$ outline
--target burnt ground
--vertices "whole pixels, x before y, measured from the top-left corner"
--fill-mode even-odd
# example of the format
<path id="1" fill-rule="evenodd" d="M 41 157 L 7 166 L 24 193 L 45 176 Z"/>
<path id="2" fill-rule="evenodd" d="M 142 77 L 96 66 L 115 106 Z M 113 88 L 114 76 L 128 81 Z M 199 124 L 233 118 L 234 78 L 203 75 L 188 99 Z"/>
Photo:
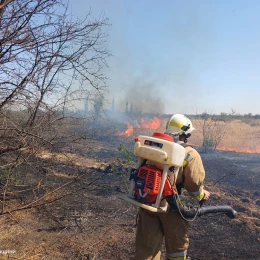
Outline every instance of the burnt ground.
<path id="1" fill-rule="evenodd" d="M 128 139 L 124 138 L 111 140 L 89 141 L 69 151 L 73 156 L 69 163 L 57 157 L 55 167 L 47 168 L 42 177 L 42 185 L 31 193 L 10 194 L 6 203 L 5 214 L 0 216 L 0 259 L 87 259 L 91 260 L 124 259 L 133 259 L 134 253 L 134 241 L 136 229 L 136 215 L 138 209 L 122 199 L 127 191 L 128 179 L 127 171 L 131 162 L 130 156 L 122 156 L 123 152 L 118 150 L 119 144 L 123 143 L 127 149 L 132 150 L 133 146 L 132 138 Z M 190 245 L 189 254 L 193 259 L 208 260 L 234 259 L 239 260 L 255 260 L 260 259 L 259 247 L 260 243 L 260 173 L 259 154 L 243 154 L 228 152 L 216 152 L 205 154 L 201 154 L 207 174 L 205 185 L 212 193 L 209 205 L 231 205 L 238 213 L 238 218 L 232 220 L 225 216 L 201 217 L 195 220 L 190 231 Z M 43 198 L 48 185 L 58 189 Z M 37 202 L 30 204 L 30 196 Z M 26 178 L 33 178 L 33 176 L 26 176 Z M 46 156 L 45 160 L 49 160 Z"/>

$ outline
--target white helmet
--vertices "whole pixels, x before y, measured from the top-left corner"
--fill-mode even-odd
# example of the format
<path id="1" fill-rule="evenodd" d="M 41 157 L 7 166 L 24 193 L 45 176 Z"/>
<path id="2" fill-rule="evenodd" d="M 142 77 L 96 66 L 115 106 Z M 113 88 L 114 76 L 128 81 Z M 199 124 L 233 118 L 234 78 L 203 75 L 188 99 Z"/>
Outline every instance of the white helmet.
<path id="1" fill-rule="evenodd" d="M 196 129 L 192 126 L 192 125 L 191 121 L 185 115 L 181 114 L 175 114 L 169 119 L 166 125 L 166 133 L 170 134 L 175 136 L 184 134 L 186 138 L 190 137 L 192 131 Z"/>

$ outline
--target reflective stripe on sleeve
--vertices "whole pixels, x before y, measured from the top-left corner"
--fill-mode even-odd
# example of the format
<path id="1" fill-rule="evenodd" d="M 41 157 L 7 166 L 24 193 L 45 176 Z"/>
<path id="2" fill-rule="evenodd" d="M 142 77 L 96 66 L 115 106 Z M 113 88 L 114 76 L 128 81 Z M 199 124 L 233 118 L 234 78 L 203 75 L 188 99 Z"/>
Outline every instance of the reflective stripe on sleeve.
<path id="1" fill-rule="evenodd" d="M 202 186 L 201 186 L 199 190 L 200 191 L 194 192 L 189 192 L 190 196 L 192 196 L 192 198 L 196 200 L 200 200 L 203 199 L 204 195 L 204 190 Z"/>
<path id="2" fill-rule="evenodd" d="M 191 155 L 189 154 L 187 154 L 185 158 L 183 163 L 183 167 L 187 167 L 186 166 L 190 160 L 191 161 L 193 159 Z"/>
<path id="3" fill-rule="evenodd" d="M 187 250 L 184 250 L 186 251 L 175 253 L 167 253 L 167 256 L 166 254 L 167 259 L 172 260 L 186 260 L 186 258 Z"/>

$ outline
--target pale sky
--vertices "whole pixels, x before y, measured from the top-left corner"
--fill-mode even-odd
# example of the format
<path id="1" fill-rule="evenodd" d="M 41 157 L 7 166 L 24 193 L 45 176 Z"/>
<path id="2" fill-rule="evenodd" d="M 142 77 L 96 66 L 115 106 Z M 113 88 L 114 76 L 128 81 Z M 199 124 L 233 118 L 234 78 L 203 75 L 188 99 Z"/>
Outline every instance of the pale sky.
<path id="1" fill-rule="evenodd" d="M 173 113 L 195 114 L 196 113 L 209 112 L 218 114 L 222 112 L 229 113 L 233 110 L 241 114 L 251 113 L 260 115 L 260 72 L 260 1 L 256 0 L 241 1 L 237 0 L 142 0 L 72 0 L 71 10 L 74 15 L 82 18 L 91 8 L 93 17 L 99 17 L 101 14 L 109 18 L 110 23 L 108 48 L 113 56 L 108 60 L 109 70 L 106 72 L 110 79 L 109 84 L 110 93 L 106 95 L 109 100 L 115 99 L 115 106 L 124 110 L 126 101 L 142 108 L 144 112 Z"/>

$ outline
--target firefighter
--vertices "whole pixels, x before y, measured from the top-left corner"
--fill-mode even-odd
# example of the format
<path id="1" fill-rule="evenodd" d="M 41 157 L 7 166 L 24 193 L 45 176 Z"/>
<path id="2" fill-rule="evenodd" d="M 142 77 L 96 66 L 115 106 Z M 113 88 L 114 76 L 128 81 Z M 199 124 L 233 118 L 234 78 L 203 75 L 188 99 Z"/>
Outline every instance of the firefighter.
<path id="1" fill-rule="evenodd" d="M 135 260 L 159 260 L 161 255 L 161 250 L 164 237 L 166 250 L 166 259 L 171 260 L 188 260 L 187 255 L 187 250 L 189 245 L 189 241 L 187 233 L 190 223 L 186 220 L 176 211 L 169 209 L 167 213 L 156 213 L 140 208 L 139 212 L 135 245 Z M 191 132 L 195 129 L 192 125 L 191 121 L 184 115 L 180 114 L 175 114 L 168 121 L 166 127 L 166 133 L 170 135 L 174 136 L 174 140 L 185 147 L 189 159 L 184 161 L 183 167 L 180 168 L 176 182 L 179 194 L 181 191 L 181 187 L 185 188 L 192 198 L 198 201 L 209 199 L 210 193 L 202 187 L 205 176 L 205 172 L 201 158 L 198 152 L 193 148 L 187 144 L 187 139 L 191 136 Z"/>

